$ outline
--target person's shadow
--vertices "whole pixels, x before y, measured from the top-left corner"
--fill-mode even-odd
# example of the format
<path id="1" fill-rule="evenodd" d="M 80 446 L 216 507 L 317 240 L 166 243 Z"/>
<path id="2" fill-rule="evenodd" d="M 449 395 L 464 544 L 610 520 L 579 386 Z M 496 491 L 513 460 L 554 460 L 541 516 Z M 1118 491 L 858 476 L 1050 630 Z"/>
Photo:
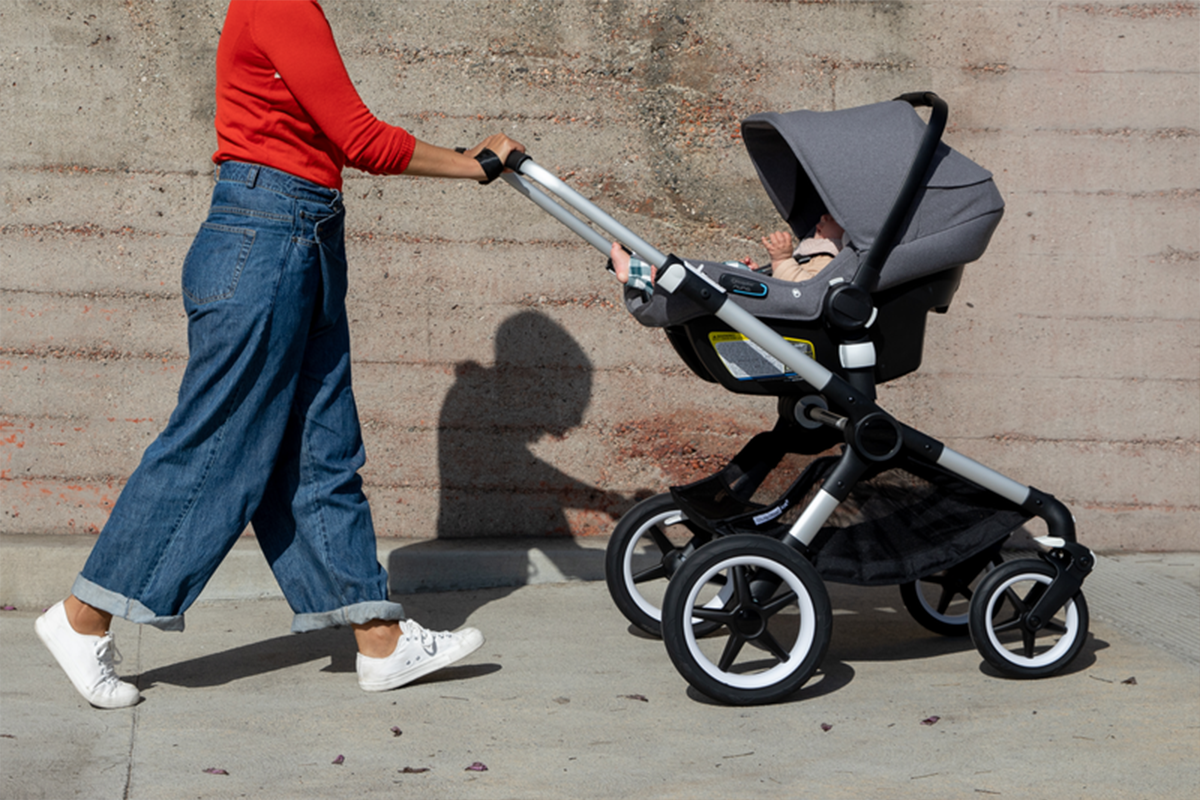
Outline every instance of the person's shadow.
<path id="1" fill-rule="evenodd" d="M 548 558 L 565 577 L 593 578 L 603 574 L 603 549 L 578 547 L 572 535 L 610 532 L 618 517 L 632 506 L 634 498 L 612 493 L 576 478 L 558 466 L 583 457 L 588 447 L 581 437 L 573 440 L 569 433 L 580 425 L 591 398 L 593 365 L 580 346 L 559 324 L 540 312 L 524 311 L 505 320 L 496 331 L 494 364 L 489 367 L 471 360 L 456 364 L 456 380 L 445 398 L 439 419 L 438 454 L 441 489 L 435 542 L 418 542 L 392 552 L 388 566 L 400 586 L 411 585 L 405 559 L 446 551 L 448 541 L 485 540 L 482 545 L 499 548 L 508 566 L 471 585 L 489 588 L 509 584 L 509 590 L 525 582 L 522 566 L 533 572 L 540 568 L 533 557 Z M 553 452 L 553 464 L 533 451 L 539 445 Z M 584 525 L 577 515 L 573 531 L 566 510 L 583 511 Z M 547 542 L 541 553 L 531 554 L 532 539 Z M 466 619 L 438 620 L 450 628 Z M 488 591 L 485 602 L 496 599 L 496 592 Z"/>

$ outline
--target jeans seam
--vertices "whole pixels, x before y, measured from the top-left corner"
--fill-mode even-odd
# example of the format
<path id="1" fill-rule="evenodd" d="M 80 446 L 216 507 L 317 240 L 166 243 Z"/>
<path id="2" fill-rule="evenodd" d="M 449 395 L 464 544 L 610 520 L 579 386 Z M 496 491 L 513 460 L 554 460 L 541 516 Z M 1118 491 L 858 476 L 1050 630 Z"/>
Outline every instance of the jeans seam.
<path id="1" fill-rule="evenodd" d="M 317 528 L 320 534 L 319 539 L 321 550 L 319 558 L 327 576 L 332 577 L 332 570 L 330 569 L 328 528 L 326 520 L 324 504 L 316 502 L 316 494 L 313 487 L 315 479 L 314 458 L 310 444 L 311 435 L 307 411 L 301 429 L 302 469 L 309 472 L 310 480 L 301 482 L 306 488 L 306 494 L 315 496 L 306 498 L 306 502 L 311 502 L 314 506 L 313 515 L 316 519 Z M 337 590 L 339 607 L 345 605 L 344 591 L 340 581 L 336 582 L 331 580 L 329 584 Z"/>
<path id="2" fill-rule="evenodd" d="M 226 434 L 232 410 L 241 398 L 240 394 L 235 393 L 222 409 L 222 419 L 208 458 L 193 491 L 186 501 L 180 514 L 172 524 L 168 536 L 155 561 L 152 569 L 147 572 L 146 578 L 138 588 L 138 595 L 141 596 L 153 578 L 159 574 L 161 564 L 184 522 L 195 507 L 201 495 Z"/>
<path id="3" fill-rule="evenodd" d="M 161 564 L 184 522 L 195 507 L 201 495 L 228 429 L 228 424 L 234 408 L 241 404 L 249 390 L 248 386 L 242 386 L 239 391 L 233 392 L 222 409 L 221 420 L 211 452 L 204 466 L 204 470 L 195 485 L 196 487 L 186 501 L 180 514 L 172 524 L 166 542 L 138 590 L 138 596 L 142 595 L 149 584 L 160 571 Z M 276 273 L 276 282 L 271 295 L 269 316 L 273 316 L 278 303 L 279 287 L 291 255 L 289 247 L 284 253 Z M 240 529 L 235 535 L 240 535 Z"/>

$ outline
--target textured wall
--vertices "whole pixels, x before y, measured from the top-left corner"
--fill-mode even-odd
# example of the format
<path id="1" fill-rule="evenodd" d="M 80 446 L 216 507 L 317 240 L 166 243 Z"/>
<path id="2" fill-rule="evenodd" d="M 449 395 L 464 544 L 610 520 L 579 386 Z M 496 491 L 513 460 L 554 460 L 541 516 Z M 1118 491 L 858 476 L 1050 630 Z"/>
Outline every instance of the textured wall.
<path id="1" fill-rule="evenodd" d="M 1194 549 L 1200 512 L 1200 13 L 1195 2 L 793 2 L 597 0 L 373 3 L 330 0 L 325 7 L 353 78 L 376 114 L 438 144 L 470 144 L 499 127 L 527 144 L 536 158 L 662 248 L 694 256 L 761 255 L 756 239 L 777 221 L 737 138 L 737 120 L 758 110 L 837 109 L 931 88 L 951 104 L 949 142 L 995 172 L 1009 209 L 987 255 L 969 269 L 950 315 L 931 320 L 923 370 L 881 389 L 884 407 L 954 447 L 1069 502 L 1079 519 L 1082 540 L 1098 548 Z M 775 418 L 772 401 L 731 395 L 690 376 L 656 331 L 640 328 L 625 312 L 597 254 L 507 187 L 351 174 L 347 178 L 357 388 L 370 459 L 365 473 L 381 536 L 603 533 L 630 496 L 699 475 Z M 0 533 L 96 531 L 142 451 L 166 421 L 186 359 L 178 267 L 205 209 L 211 183 L 213 60 L 224 8 L 222 2 L 1 2 L 0 182 Z"/>

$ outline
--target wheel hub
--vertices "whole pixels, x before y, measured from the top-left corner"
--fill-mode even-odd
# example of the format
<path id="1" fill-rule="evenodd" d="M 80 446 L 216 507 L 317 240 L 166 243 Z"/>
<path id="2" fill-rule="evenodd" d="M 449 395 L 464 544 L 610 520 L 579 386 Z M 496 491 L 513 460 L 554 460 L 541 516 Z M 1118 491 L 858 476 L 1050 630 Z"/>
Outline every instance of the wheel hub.
<path id="1" fill-rule="evenodd" d="M 759 610 L 743 606 L 734 613 L 733 622 L 731 626 L 738 635 L 746 639 L 753 639 L 762 635 L 766 628 L 766 619 Z"/>

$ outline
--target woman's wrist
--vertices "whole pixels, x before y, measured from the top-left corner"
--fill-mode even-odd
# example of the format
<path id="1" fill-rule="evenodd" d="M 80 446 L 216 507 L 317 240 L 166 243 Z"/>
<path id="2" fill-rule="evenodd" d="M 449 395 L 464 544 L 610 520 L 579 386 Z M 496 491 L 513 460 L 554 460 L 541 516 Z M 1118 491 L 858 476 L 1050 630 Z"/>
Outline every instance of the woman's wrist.
<path id="1" fill-rule="evenodd" d="M 483 171 L 484 179 L 478 182 L 482 184 L 488 184 L 500 176 L 504 169 L 504 165 L 500 158 L 491 150 L 485 147 L 473 157 L 480 166 Z M 467 148 L 459 147 L 455 151 L 465 154 Z"/>

